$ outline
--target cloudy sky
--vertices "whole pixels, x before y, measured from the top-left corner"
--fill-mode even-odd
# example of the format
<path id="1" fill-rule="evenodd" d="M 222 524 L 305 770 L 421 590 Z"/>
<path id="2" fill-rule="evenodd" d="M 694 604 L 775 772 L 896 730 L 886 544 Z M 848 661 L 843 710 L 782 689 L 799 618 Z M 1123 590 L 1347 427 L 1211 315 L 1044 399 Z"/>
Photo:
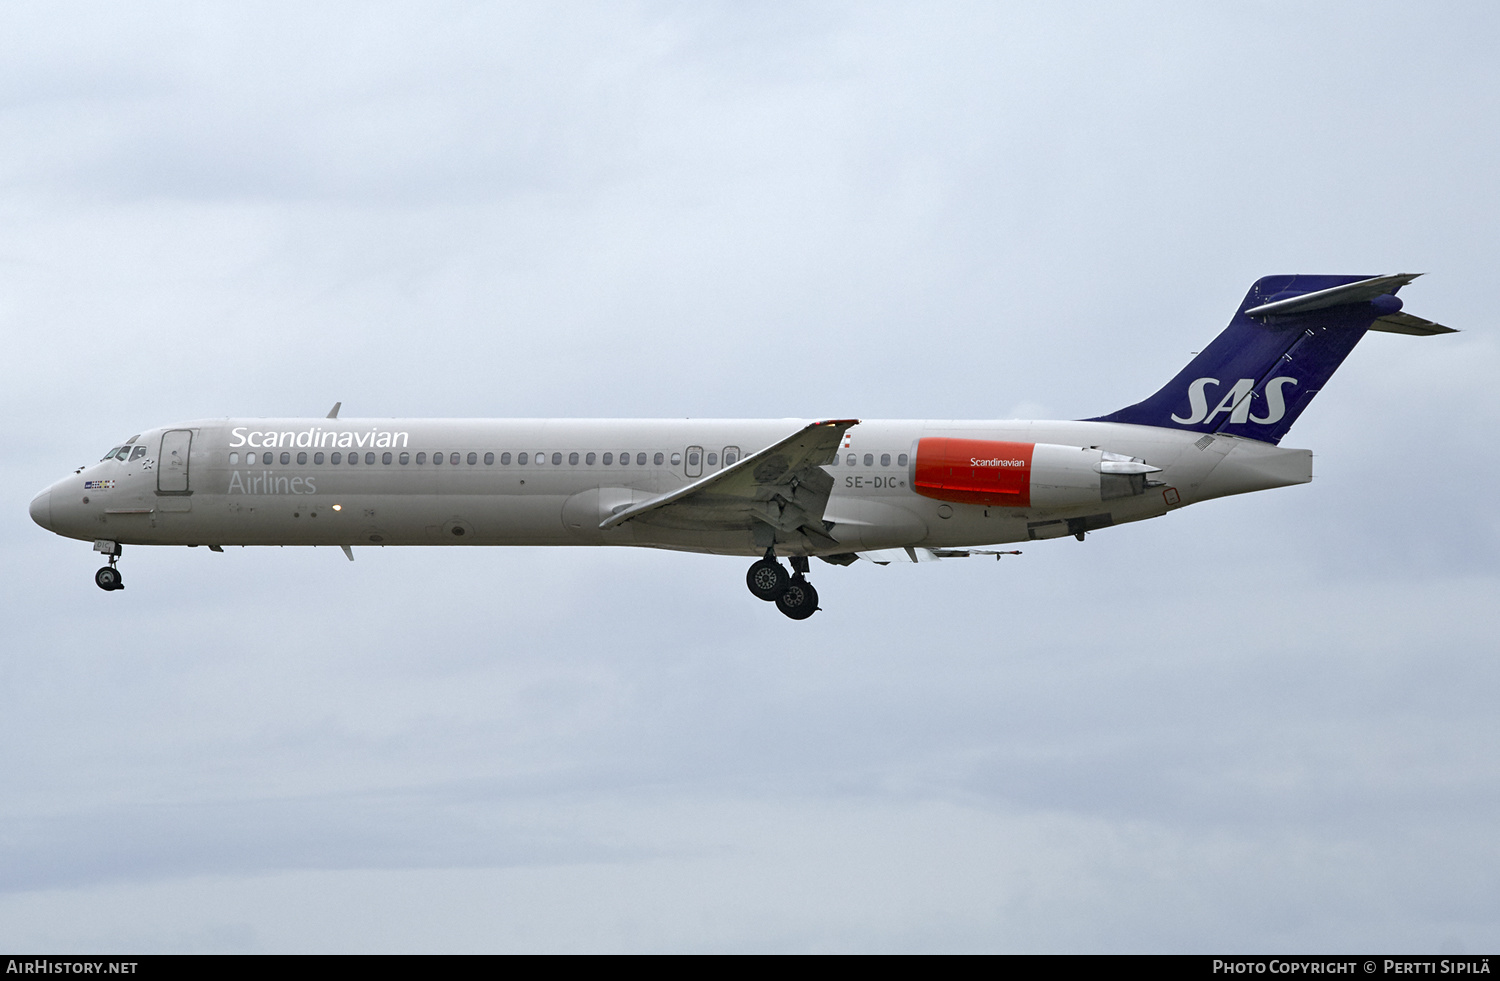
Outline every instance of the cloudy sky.
<path id="1" fill-rule="evenodd" d="M 1500 947 L 1500 662 L 1495 381 L 1500 359 L 1490 295 L 1500 237 L 1500 16 L 1480 5 L 731 3 L 6 5 L 0 13 L 0 404 L 13 441 L 0 457 L 0 948 L 16 951 L 1492 951 Z M 1464 329 L 1448 338 L 1368 337 L 1285 441 L 1317 452 L 1313 484 L 1200 505 L 1159 520 L 1029 547 L 1020 559 L 814 570 L 825 610 L 799 625 L 745 593 L 742 560 L 632 550 L 360 549 L 129 550 L 124 593 L 100 592 L 88 546 L 44 533 L 26 515 L 33 493 L 133 433 L 179 419 L 247 415 L 460 416 L 1077 417 L 1106 412 L 1151 393 L 1214 335 L 1261 274 L 1429 272 L 1404 292 L 1408 311 Z"/>

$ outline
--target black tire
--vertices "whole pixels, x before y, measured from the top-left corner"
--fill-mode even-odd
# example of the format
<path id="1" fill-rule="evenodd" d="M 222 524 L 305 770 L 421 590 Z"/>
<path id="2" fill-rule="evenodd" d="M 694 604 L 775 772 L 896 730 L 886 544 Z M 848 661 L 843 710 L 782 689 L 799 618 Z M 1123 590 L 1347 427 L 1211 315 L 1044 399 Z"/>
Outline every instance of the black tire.
<path id="1" fill-rule="evenodd" d="M 814 587 L 799 575 L 790 580 L 784 592 L 776 600 L 777 607 L 786 616 L 795 620 L 805 620 L 818 610 L 818 594 Z"/>
<path id="2" fill-rule="evenodd" d="M 100 568 L 96 573 L 95 580 L 100 589 L 111 591 L 123 588 L 122 579 L 117 569 L 110 566 Z"/>
<path id="3" fill-rule="evenodd" d="M 789 580 L 788 572 L 776 560 L 767 558 L 758 561 L 750 567 L 746 578 L 747 586 L 754 596 L 765 601 L 776 601 L 787 588 Z"/>

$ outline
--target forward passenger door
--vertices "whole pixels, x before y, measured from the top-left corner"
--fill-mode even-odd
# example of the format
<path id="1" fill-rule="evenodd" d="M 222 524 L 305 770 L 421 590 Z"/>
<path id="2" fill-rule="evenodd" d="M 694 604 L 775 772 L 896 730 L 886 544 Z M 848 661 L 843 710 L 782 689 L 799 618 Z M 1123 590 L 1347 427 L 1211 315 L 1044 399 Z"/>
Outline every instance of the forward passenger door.
<path id="1" fill-rule="evenodd" d="M 159 493 L 185 495 L 190 494 L 189 462 L 192 434 L 191 430 L 172 430 L 163 434 L 157 469 Z"/>

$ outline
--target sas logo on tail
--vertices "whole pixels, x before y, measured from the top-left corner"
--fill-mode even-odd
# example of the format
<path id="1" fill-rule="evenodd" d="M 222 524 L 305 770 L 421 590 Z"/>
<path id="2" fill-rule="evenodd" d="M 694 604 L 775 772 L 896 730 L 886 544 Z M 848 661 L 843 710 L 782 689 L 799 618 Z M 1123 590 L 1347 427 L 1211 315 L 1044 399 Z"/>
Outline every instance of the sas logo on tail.
<path id="1" fill-rule="evenodd" d="M 1199 378 L 1192 382 L 1188 391 L 1190 414 L 1185 418 L 1172 414 L 1171 420 L 1182 425 L 1192 426 L 1211 422 L 1221 414 L 1229 413 L 1229 424 L 1241 424 L 1248 421 L 1259 424 L 1271 424 L 1279 421 L 1284 417 L 1286 409 L 1283 385 L 1297 385 L 1297 380 L 1288 376 L 1279 376 L 1269 380 L 1265 386 L 1264 393 L 1267 412 L 1264 417 L 1251 414 L 1254 379 L 1241 378 L 1222 397 L 1211 412 L 1208 407 L 1208 387 L 1222 384 L 1215 378 Z"/>

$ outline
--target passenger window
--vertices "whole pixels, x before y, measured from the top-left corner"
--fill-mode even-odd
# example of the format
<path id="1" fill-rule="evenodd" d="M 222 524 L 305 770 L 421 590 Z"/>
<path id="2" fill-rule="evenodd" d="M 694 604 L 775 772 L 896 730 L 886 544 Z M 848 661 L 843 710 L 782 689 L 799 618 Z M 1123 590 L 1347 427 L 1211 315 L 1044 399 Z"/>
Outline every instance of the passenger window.
<path id="1" fill-rule="evenodd" d="M 852 454 L 848 454 L 846 460 L 846 465 L 851 466 L 856 465 L 857 461 L 856 455 Z"/>
<path id="2" fill-rule="evenodd" d="M 420 465 L 426 463 L 426 456 L 425 452 L 419 452 L 415 458 L 415 462 Z"/>
<path id="3" fill-rule="evenodd" d="M 675 467 L 676 466 L 681 465 L 683 458 L 681 452 L 673 452 L 671 455 L 671 465 Z"/>
<path id="4" fill-rule="evenodd" d="M 510 452 L 503 452 L 500 457 L 500 461 L 502 465 L 510 465 L 512 461 L 512 456 Z"/>
<path id="5" fill-rule="evenodd" d="M 579 453 L 575 451 L 570 453 L 568 459 L 569 465 L 572 465 L 576 466 L 579 462 L 580 457 Z"/>
<path id="6" fill-rule="evenodd" d="M 434 453 L 432 459 L 434 465 L 441 465 L 444 461 L 444 454 L 440 453 Z"/>
<path id="7" fill-rule="evenodd" d="M 596 461 L 596 454 L 593 452 L 588 452 L 585 457 L 585 461 L 586 465 L 594 465 Z"/>
<path id="8" fill-rule="evenodd" d="M 867 453 L 864 456 L 863 464 L 867 467 L 873 466 L 874 462 L 873 454 Z"/>
<path id="9" fill-rule="evenodd" d="M 517 461 L 519 465 L 527 465 L 529 457 L 528 453 L 524 452 L 518 453 Z"/>
<path id="10" fill-rule="evenodd" d="M 237 465 L 239 461 L 239 454 L 236 452 L 231 452 L 229 455 L 229 461 L 228 461 L 230 465 Z"/>
<path id="11" fill-rule="evenodd" d="M 143 444 L 135 447 L 130 456 L 130 461 L 135 461 L 145 456 L 147 449 Z"/>
<path id="12" fill-rule="evenodd" d="M 297 455 L 297 463 L 300 465 L 306 465 L 307 461 L 307 453 L 304 451 L 299 451 Z"/>
<path id="13" fill-rule="evenodd" d="M 891 463 L 891 457 L 889 453 L 882 454 L 880 459 L 882 467 L 888 467 Z"/>
<path id="14" fill-rule="evenodd" d="M 486 452 L 484 455 L 484 462 L 487 466 L 495 464 L 495 454 L 492 452 Z"/>
<path id="15" fill-rule="evenodd" d="M 410 461 L 410 454 L 407 452 L 402 452 L 399 456 L 399 463 L 402 465 L 408 465 Z"/>
<path id="16" fill-rule="evenodd" d="M 373 465 L 375 462 L 375 454 L 372 452 L 366 452 L 364 461 L 366 465 Z"/>
<path id="17" fill-rule="evenodd" d="M 342 456 L 340 452 L 336 451 L 330 455 L 330 463 L 336 465 L 342 463 Z M 253 458 L 250 462 L 254 463 Z"/>
<path id="18" fill-rule="evenodd" d="M 325 454 L 321 452 L 316 452 L 314 455 L 313 460 L 315 464 L 320 465 L 325 462 Z"/>
<path id="19" fill-rule="evenodd" d="M 613 452 L 605 452 L 602 456 L 602 465 L 608 466 L 613 464 Z"/>
<path id="20" fill-rule="evenodd" d="M 389 451 L 387 451 L 382 454 L 382 465 L 390 465 L 393 461 L 393 454 Z"/>
<path id="21" fill-rule="evenodd" d="M 460 454 L 457 452 L 453 452 L 449 454 L 449 465 L 458 465 L 460 461 Z"/>
<path id="22" fill-rule="evenodd" d="M 546 456 L 545 452 L 535 452 L 533 455 L 534 463 L 537 465 L 544 465 L 546 462 Z"/>
<path id="23" fill-rule="evenodd" d="M 356 452 L 352 452 L 347 455 L 347 464 L 352 466 L 358 464 L 359 460 L 359 454 Z"/>
<path id="24" fill-rule="evenodd" d="M 654 465 L 659 466 L 663 465 L 665 460 L 664 453 L 659 451 L 654 454 L 653 461 Z"/>
<path id="25" fill-rule="evenodd" d="M 723 453 L 724 466 L 731 466 L 738 462 L 740 455 L 740 451 L 738 447 L 725 447 Z"/>
<path id="26" fill-rule="evenodd" d="M 283 451 L 280 455 L 280 461 L 282 465 L 288 465 L 291 461 L 291 456 L 289 452 Z"/>
<path id="27" fill-rule="evenodd" d="M 562 456 L 561 452 L 553 452 L 551 461 L 554 466 L 561 465 L 562 460 Z"/>
<path id="28" fill-rule="evenodd" d="M 706 462 L 709 467 L 716 467 L 718 464 L 718 454 L 715 452 L 709 452 L 706 458 Z"/>
<path id="29" fill-rule="evenodd" d="M 909 458 L 907 454 L 903 453 L 898 456 L 898 466 L 907 466 Z"/>
<path id="30" fill-rule="evenodd" d="M 470 466 L 478 464 L 478 453 L 472 451 L 467 454 L 466 461 Z"/>
<path id="31" fill-rule="evenodd" d="M 636 454 L 636 466 L 642 466 L 646 465 L 647 459 L 647 454 L 644 452 L 640 452 Z"/>

